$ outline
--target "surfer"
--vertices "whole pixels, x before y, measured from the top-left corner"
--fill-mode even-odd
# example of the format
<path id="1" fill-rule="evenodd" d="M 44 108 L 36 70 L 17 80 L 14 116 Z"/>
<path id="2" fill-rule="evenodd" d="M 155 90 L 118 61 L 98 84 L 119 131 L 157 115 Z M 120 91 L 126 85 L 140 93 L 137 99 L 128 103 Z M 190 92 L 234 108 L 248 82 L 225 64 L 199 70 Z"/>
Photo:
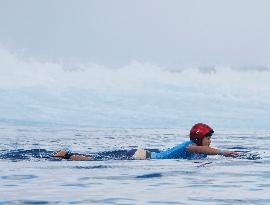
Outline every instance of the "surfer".
<path id="1" fill-rule="evenodd" d="M 165 151 L 161 151 L 161 152 L 144 149 L 132 150 L 126 153 L 132 156 L 132 159 L 140 160 L 151 159 L 201 159 L 206 158 L 207 155 L 214 155 L 233 156 L 238 155 L 238 152 L 231 151 L 218 149 L 216 148 L 210 147 L 211 142 L 211 138 L 214 132 L 214 130 L 209 126 L 203 123 L 197 123 L 191 128 L 189 136 L 190 140 L 180 144 L 176 146 Z M 83 161 L 94 160 L 94 158 L 90 156 L 86 156 L 82 155 L 74 154 L 64 150 L 62 150 L 53 155 L 55 157 L 72 160 L 77 161 Z"/>
<path id="2" fill-rule="evenodd" d="M 211 138 L 214 132 L 214 130 L 209 126 L 205 124 L 201 123 L 197 123 L 191 128 L 189 136 L 190 140 L 176 146 L 165 151 L 157 152 L 150 152 L 146 150 L 142 149 L 137 150 L 134 155 L 134 159 L 145 159 L 149 158 L 154 159 L 199 159 L 205 158 L 208 155 L 218 155 L 229 156 L 238 155 L 238 153 L 233 151 L 228 151 L 214 148 L 210 147 L 211 142 Z"/>

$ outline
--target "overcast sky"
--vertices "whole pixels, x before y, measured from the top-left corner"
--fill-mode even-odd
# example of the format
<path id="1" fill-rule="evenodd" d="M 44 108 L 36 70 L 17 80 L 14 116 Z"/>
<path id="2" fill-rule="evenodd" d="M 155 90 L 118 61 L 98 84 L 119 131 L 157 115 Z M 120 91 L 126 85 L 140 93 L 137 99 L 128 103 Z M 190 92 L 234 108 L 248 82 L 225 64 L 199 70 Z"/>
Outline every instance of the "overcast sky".
<path id="1" fill-rule="evenodd" d="M 124 65 L 133 60 L 164 65 L 186 65 L 195 64 L 206 65 L 219 64 L 242 65 L 261 65 L 270 64 L 270 1 L 266 0 L 196 0 L 188 0 L 184 1 L 178 0 L 107 0 L 23 0 L 0 0 L 0 43 L 3 47 L 23 53 L 27 55 L 40 58 L 59 59 L 70 61 L 92 62 L 112 66 Z"/>

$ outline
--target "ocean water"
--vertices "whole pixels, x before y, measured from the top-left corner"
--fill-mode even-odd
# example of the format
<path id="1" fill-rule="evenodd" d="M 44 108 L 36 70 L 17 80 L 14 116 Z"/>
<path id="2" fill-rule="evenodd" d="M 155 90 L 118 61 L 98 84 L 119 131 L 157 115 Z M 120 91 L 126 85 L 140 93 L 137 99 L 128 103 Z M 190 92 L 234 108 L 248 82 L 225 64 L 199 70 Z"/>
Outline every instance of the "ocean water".
<path id="1" fill-rule="evenodd" d="M 174 129 L 138 129 L 116 128 L 83 128 L 24 126 L 1 126 L 0 131 L 0 204 L 122 204 L 252 204 L 269 204 L 270 172 L 269 131 L 217 131 L 212 140 L 212 146 L 224 149 L 235 150 L 242 153 L 240 157 L 210 156 L 202 160 L 128 160 L 106 159 L 98 161 L 79 161 L 59 160 L 51 158 L 51 154 L 62 148 L 68 148 L 77 153 L 88 154 L 106 151 L 113 153 L 123 150 L 128 150 L 140 147 L 164 150 L 188 139 L 188 130 Z"/>
<path id="2" fill-rule="evenodd" d="M 150 62 L 133 61 L 126 65 L 115 67 L 109 67 L 91 62 L 82 64 L 59 61 L 50 61 L 31 58 L 0 48 L 0 204 L 246 204 L 270 204 L 269 190 L 270 186 L 269 168 L 270 100 L 270 72 L 269 65 L 247 65 L 241 66 L 217 65 L 160 66 Z M 232 158 L 225 158 L 221 156 L 211 156 L 203 160 L 120 160 L 121 153 L 138 147 L 163 150 L 185 141 L 190 127 L 196 122 L 205 122 L 216 130 L 212 145 L 219 148 L 240 151 L 242 155 Z M 54 159 L 50 156 L 56 151 L 65 147 L 76 153 L 89 154 L 106 152 L 107 156 L 103 160 L 78 162 Z"/>

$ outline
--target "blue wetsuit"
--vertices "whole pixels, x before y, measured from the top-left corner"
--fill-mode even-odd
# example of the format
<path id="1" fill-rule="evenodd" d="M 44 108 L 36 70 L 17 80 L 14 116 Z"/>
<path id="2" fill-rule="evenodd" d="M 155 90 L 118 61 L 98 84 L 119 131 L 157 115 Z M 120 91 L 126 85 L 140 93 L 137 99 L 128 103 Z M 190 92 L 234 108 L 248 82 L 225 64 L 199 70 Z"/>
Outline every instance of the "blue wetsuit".
<path id="1" fill-rule="evenodd" d="M 195 143 L 191 141 L 186 141 L 188 142 L 185 142 L 176 146 L 165 151 L 159 152 L 151 152 L 150 158 L 153 159 L 201 159 L 206 157 L 207 156 L 206 154 L 190 153 L 187 151 L 187 147 L 190 145 L 196 144 Z"/>

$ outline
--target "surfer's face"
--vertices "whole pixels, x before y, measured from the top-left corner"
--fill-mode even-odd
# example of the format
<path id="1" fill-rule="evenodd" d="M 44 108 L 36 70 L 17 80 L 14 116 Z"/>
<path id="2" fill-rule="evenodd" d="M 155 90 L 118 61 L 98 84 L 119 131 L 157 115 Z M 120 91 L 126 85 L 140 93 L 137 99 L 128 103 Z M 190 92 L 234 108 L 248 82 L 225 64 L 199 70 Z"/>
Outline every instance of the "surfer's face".
<path id="1" fill-rule="evenodd" d="M 210 146 L 211 142 L 211 136 L 206 136 L 208 137 L 204 137 L 202 140 L 202 146 Z"/>

